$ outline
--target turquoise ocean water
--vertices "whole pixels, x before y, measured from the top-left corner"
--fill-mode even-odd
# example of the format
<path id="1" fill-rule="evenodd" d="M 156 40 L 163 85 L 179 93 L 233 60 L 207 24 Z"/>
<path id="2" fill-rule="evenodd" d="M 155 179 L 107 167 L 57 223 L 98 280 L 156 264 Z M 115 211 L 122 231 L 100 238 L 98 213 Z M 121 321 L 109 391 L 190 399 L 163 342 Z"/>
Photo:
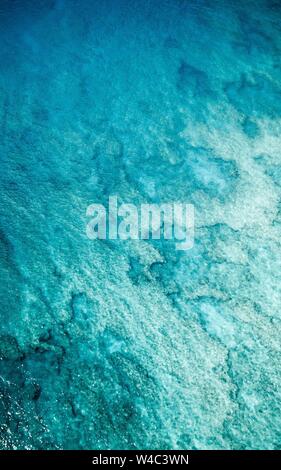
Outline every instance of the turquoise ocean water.
<path id="1" fill-rule="evenodd" d="M 277 449 L 281 444 L 280 312 L 281 308 L 280 257 L 281 213 L 281 5 L 279 1 L 173 0 L 1 0 L 0 5 L 0 163 L 0 436 L 0 449 Z M 87 205 L 96 202 L 105 204 L 111 194 L 128 203 L 184 201 L 195 205 L 196 239 L 192 251 L 177 251 L 173 242 L 162 240 L 89 240 L 85 233 Z"/>

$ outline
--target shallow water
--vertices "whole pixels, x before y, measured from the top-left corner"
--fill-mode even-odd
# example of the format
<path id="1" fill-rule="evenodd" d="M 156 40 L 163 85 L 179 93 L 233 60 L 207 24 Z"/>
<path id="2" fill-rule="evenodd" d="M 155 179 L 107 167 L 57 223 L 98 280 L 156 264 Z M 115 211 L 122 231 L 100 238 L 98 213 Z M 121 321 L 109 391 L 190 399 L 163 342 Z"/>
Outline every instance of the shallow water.
<path id="1" fill-rule="evenodd" d="M 2 449 L 154 449 L 280 449 L 280 310 L 281 304 L 280 269 L 280 226 L 281 34 L 281 10 L 279 2 L 270 1 L 130 0 L 39 0 L 0 1 L 0 78 L 1 124 L 0 287 L 1 308 L 0 367 L 0 424 Z M 173 243 L 166 241 L 91 241 L 85 236 L 86 207 L 93 202 L 106 203 L 112 193 L 127 203 L 182 201 L 194 203 L 196 214 L 196 240 L 192 251 L 176 251 Z"/>

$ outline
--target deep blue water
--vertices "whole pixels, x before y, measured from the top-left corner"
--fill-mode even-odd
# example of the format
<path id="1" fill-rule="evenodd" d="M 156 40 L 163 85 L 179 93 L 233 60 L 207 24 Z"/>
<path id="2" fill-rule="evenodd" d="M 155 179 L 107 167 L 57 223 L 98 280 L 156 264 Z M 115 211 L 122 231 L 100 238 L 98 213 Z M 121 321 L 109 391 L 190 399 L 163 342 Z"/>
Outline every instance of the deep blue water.
<path id="1" fill-rule="evenodd" d="M 166 0 L 0 0 L 0 99 L 1 105 L 0 176 L 1 194 L 0 217 L 0 417 L 1 449 L 167 449 L 280 449 L 281 417 L 280 338 L 281 287 L 280 283 L 281 187 L 281 5 L 279 1 Z M 166 241 L 91 241 L 85 236 L 86 207 L 93 202 L 105 203 L 113 193 L 126 203 L 185 201 L 196 206 L 196 240 L 192 251 L 176 251 L 173 243 Z"/>

